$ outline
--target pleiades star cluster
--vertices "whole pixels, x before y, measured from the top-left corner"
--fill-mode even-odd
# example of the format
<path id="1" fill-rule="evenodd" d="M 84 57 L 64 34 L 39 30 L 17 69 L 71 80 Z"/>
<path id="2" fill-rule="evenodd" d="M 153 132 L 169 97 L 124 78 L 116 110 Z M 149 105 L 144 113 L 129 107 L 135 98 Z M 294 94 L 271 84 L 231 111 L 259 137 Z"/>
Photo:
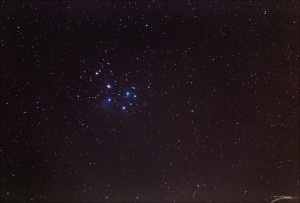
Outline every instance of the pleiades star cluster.
<path id="1" fill-rule="evenodd" d="M 1 202 L 212 202 L 271 202 L 276 196 L 299 197 L 299 35 L 299 1 L 227 1 L 1 1 L 1 192 Z"/>
<path id="2" fill-rule="evenodd" d="M 77 99 L 82 101 L 87 99 L 94 100 L 99 102 L 102 98 L 106 98 L 98 105 L 104 110 L 106 110 L 106 112 L 115 113 L 117 108 L 118 109 L 124 112 L 131 113 L 135 112 L 138 105 L 136 101 L 137 96 L 136 91 L 136 86 L 131 86 L 128 80 L 128 76 L 130 73 L 125 75 L 121 83 L 117 80 L 113 80 L 114 76 L 113 72 L 111 70 L 107 75 L 101 69 L 97 69 L 99 70 L 94 71 L 95 77 L 92 73 L 88 73 L 84 70 L 82 75 L 80 75 L 80 80 L 82 80 L 82 83 L 89 83 L 95 80 L 93 89 L 99 89 L 99 93 L 95 96 L 82 98 L 78 92 Z M 107 82 L 103 84 L 103 81 L 107 81 L 107 78 L 110 78 L 111 82 Z M 105 64 L 110 66 L 110 63 Z M 103 90 L 105 86 L 105 91 Z M 103 66 L 100 67 L 104 68 Z M 97 105 L 94 106 L 97 107 Z"/>

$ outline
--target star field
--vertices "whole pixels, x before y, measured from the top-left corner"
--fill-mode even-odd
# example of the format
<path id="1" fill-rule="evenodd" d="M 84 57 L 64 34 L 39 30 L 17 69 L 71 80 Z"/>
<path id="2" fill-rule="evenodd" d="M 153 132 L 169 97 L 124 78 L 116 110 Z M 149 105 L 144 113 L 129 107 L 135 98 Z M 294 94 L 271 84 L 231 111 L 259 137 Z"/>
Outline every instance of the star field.
<path id="1" fill-rule="evenodd" d="M 271 202 L 275 196 L 299 197 L 300 179 L 299 162 L 299 1 L 187 1 L 183 2 L 153 1 L 130 2 L 86 1 L 1 1 L 1 202 L 54 202 Z"/>

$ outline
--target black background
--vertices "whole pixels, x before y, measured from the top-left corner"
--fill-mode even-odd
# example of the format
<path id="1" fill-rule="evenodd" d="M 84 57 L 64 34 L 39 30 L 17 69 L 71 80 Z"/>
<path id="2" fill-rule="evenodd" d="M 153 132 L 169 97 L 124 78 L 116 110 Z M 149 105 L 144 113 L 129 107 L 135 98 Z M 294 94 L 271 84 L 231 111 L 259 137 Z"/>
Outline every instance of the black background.
<path id="1" fill-rule="evenodd" d="M 271 201 L 274 195 L 299 196 L 299 2 L 287 1 L 249 2 L 245 1 L 145 2 L 95 2 L 81 1 L 59 2 L 25 2 L 1 1 L 1 201 L 31 200 L 36 201 L 196 201 Z M 124 98 L 124 91 L 132 91 L 136 98 Z M 113 103 L 107 103 L 107 97 L 113 98 Z M 111 90 L 105 87 L 111 83 Z M 120 108 L 126 104 L 126 111 Z"/>

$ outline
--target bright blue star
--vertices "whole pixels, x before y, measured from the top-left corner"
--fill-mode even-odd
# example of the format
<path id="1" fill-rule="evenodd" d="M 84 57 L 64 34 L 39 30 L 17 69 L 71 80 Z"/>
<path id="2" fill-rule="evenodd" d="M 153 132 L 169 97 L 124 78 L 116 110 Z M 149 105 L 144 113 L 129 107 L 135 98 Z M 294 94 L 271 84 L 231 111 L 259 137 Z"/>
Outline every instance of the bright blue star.
<path id="1" fill-rule="evenodd" d="M 110 98 L 108 98 L 107 101 L 110 102 L 113 100 Z"/>
<path id="2" fill-rule="evenodd" d="M 122 106 L 122 110 L 126 110 L 126 107 L 124 106 Z"/>
<path id="3" fill-rule="evenodd" d="M 106 85 L 106 87 L 109 89 L 113 87 L 109 84 Z"/>
<path id="4" fill-rule="evenodd" d="M 130 96 L 130 92 L 126 92 L 126 97 L 129 97 Z"/>

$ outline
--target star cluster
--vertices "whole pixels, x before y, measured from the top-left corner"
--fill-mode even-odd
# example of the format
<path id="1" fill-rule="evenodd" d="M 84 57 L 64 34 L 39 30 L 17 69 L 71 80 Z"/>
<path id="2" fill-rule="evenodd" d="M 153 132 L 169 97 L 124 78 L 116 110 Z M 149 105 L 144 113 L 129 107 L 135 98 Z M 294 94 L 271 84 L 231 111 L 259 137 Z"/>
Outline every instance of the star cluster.
<path id="1" fill-rule="evenodd" d="M 1 1 L 1 202 L 270 202 L 276 197 L 282 198 L 299 196 L 299 11 L 299 1 L 202 1 Z"/>
<path id="2" fill-rule="evenodd" d="M 89 82 L 93 89 L 98 89 L 98 93 L 93 96 L 87 97 L 81 90 L 82 97 L 79 92 L 76 96 L 79 101 L 90 100 L 95 102 L 96 109 L 99 105 L 106 113 L 116 113 L 121 111 L 129 113 L 129 112 L 134 113 L 139 109 L 137 101 L 137 93 L 138 89 L 130 83 L 130 73 L 125 74 L 121 79 L 114 79 L 114 75 L 112 71 L 109 71 L 109 73 L 106 73 L 100 69 L 96 69 L 94 72 L 94 75 L 85 71 L 79 76 L 80 82 L 83 85 Z M 110 66 L 110 63 L 105 64 Z M 89 92 L 87 89 L 85 92 Z M 101 66 L 102 68 L 105 66 Z"/>

